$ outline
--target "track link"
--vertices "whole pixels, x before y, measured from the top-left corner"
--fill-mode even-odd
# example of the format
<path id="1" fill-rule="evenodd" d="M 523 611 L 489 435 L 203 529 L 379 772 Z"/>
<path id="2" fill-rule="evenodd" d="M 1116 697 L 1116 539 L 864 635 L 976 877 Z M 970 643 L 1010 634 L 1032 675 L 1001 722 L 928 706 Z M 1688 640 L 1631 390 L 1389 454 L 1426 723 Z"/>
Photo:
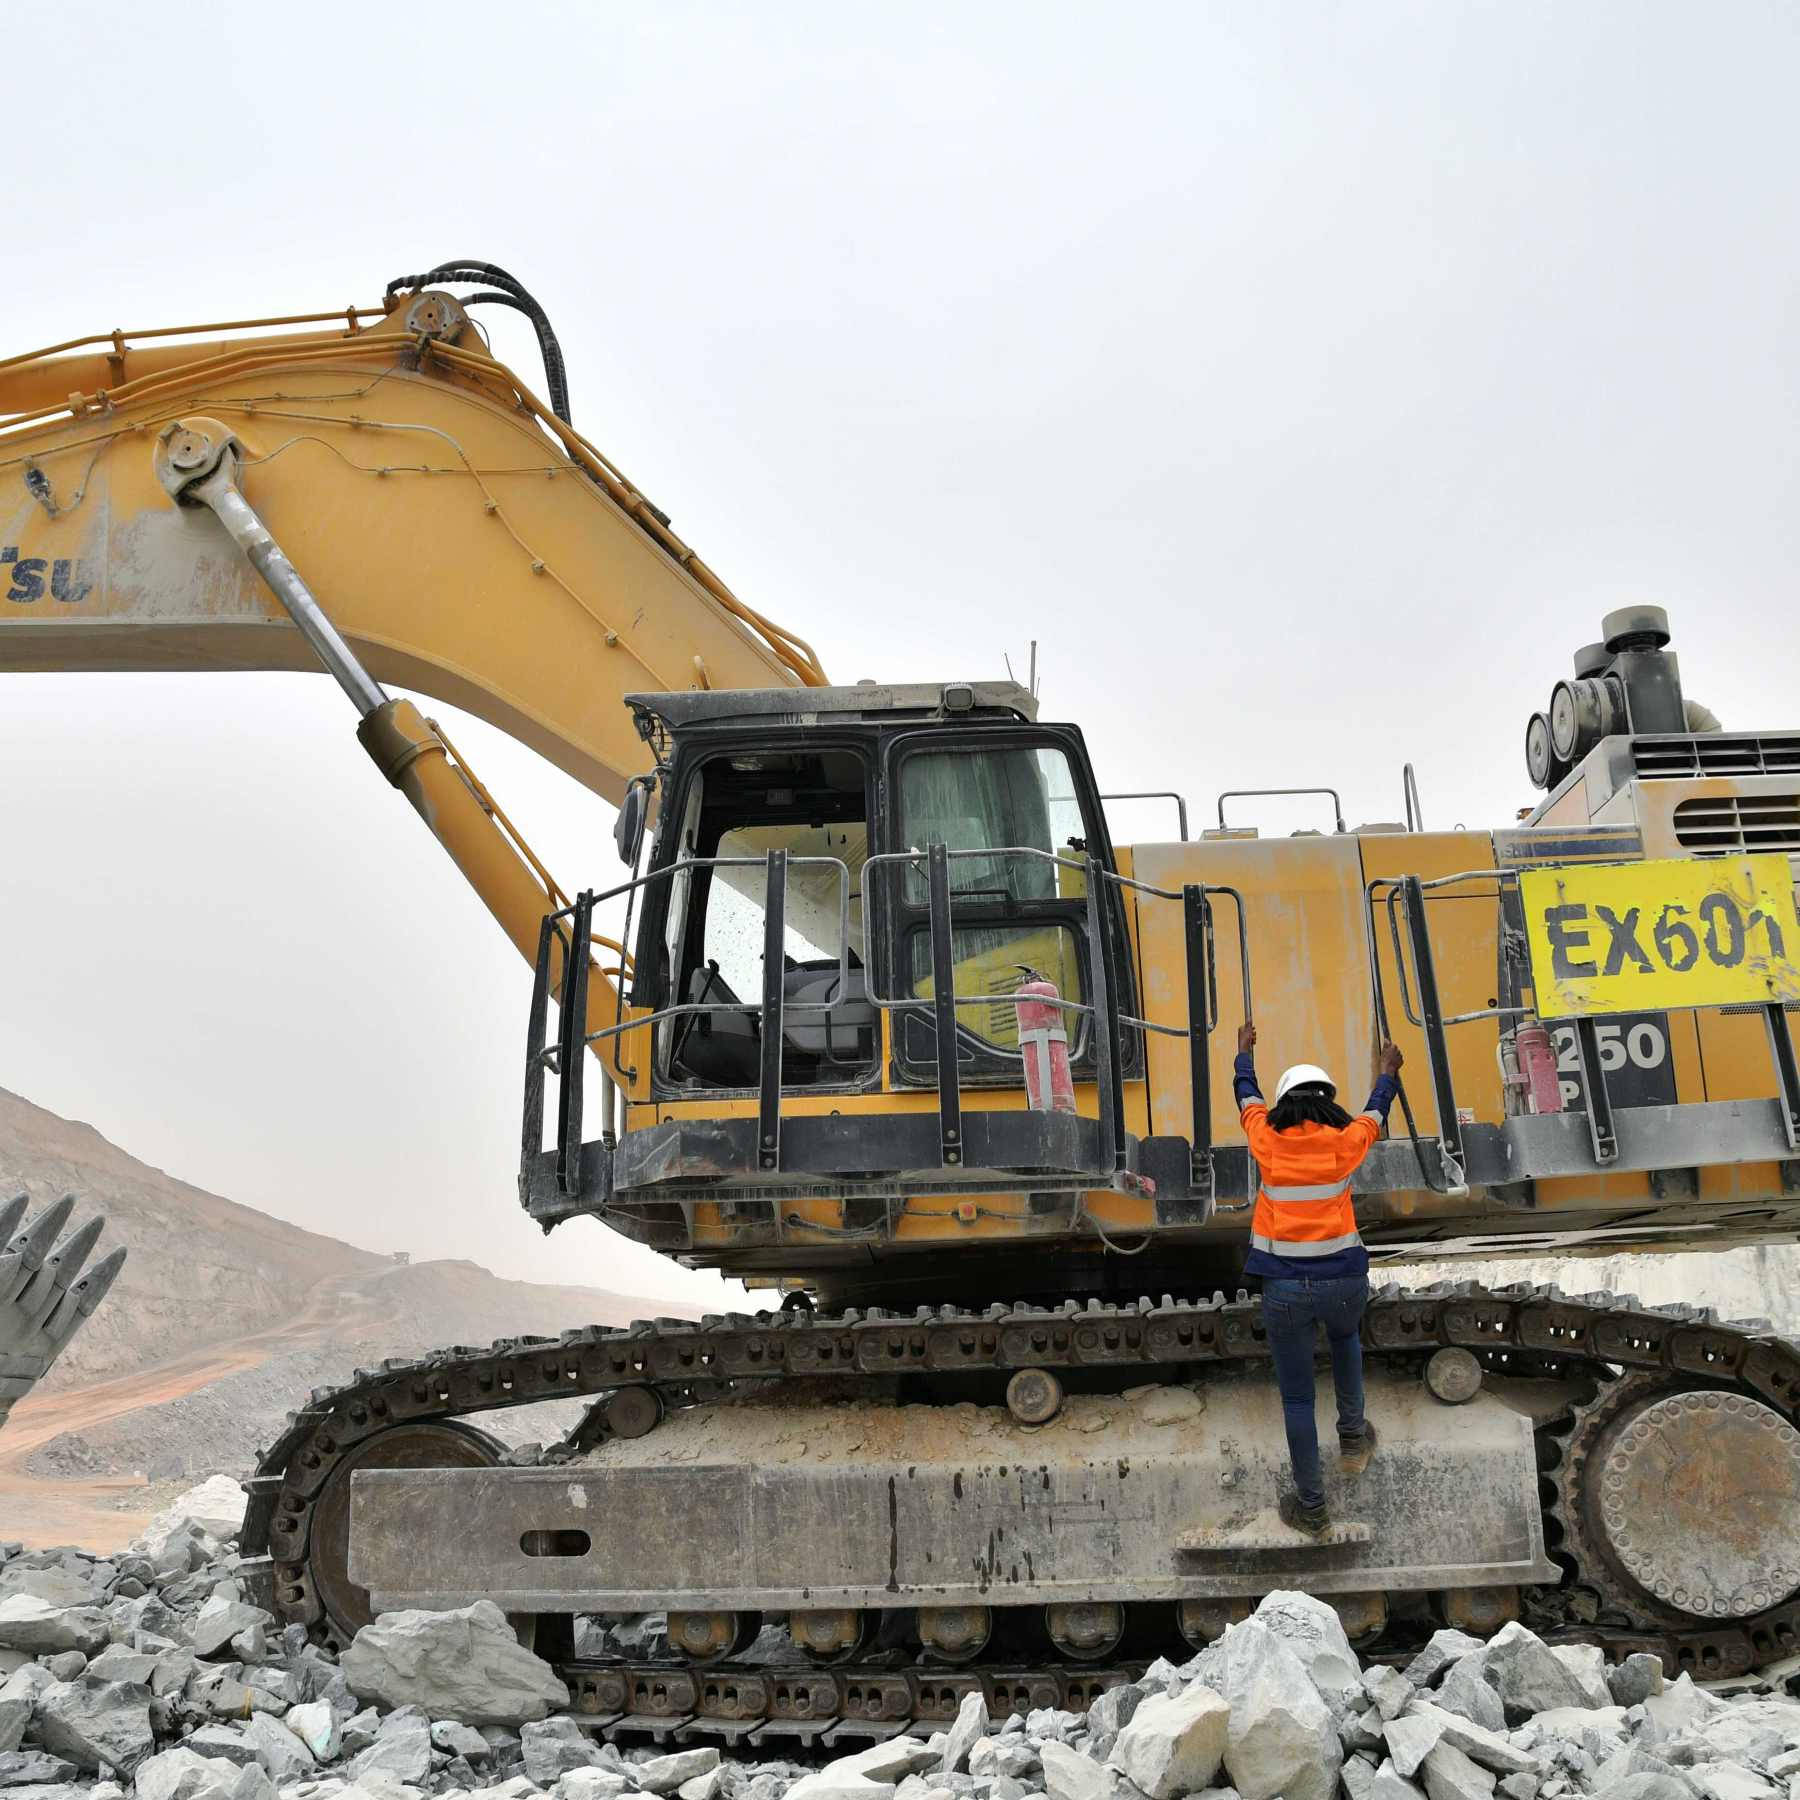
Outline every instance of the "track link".
<path id="1" fill-rule="evenodd" d="M 315 1508 L 336 1466 L 372 1436 L 396 1426 L 557 1399 L 620 1395 L 669 1410 L 780 1381 L 1047 1368 L 1180 1369 L 1267 1359 L 1259 1301 L 1241 1292 L 1235 1297 L 986 1309 L 728 1315 L 569 1331 L 559 1339 L 514 1338 L 483 1348 L 457 1346 L 414 1361 L 389 1361 L 340 1387 L 318 1390 L 257 1464 L 242 1541 L 248 1572 L 271 1611 L 329 1641 L 343 1637 L 322 1604 L 308 1564 Z M 1362 1332 L 1368 1355 L 1407 1361 L 1451 1345 L 1471 1349 L 1491 1373 L 1584 1378 L 1603 1388 L 1621 1372 L 1753 1394 L 1791 1423 L 1800 1422 L 1800 1346 L 1770 1334 L 1762 1324 L 1723 1325 L 1708 1309 L 1642 1306 L 1632 1297 L 1566 1295 L 1552 1286 L 1448 1283 L 1410 1290 L 1388 1285 L 1373 1292 Z M 1542 1624 L 1620 1656 L 1642 1650 L 1660 1655 L 1670 1673 L 1733 1676 L 1800 1649 L 1800 1596 L 1745 1620 L 1689 1622 L 1628 1604 L 1615 1582 L 1588 1569 L 1591 1554 L 1575 1532 L 1561 1545 L 1576 1584 L 1600 1589 L 1613 1604 L 1586 1610 L 1547 1590 L 1534 1596 Z M 1100 1679 L 1091 1668 L 1062 1666 L 1006 1673 L 977 1667 L 947 1672 L 853 1669 L 801 1670 L 817 1704 L 835 1705 L 834 1719 L 865 1718 L 872 1691 L 894 1696 L 914 1678 L 963 1691 L 973 1682 L 1037 1682 L 1046 1694 Z M 741 1710 L 771 1670 L 569 1665 L 584 1694 L 628 1684 L 620 1706 L 588 1705 L 594 1714 L 644 1715 L 641 1696 L 691 1678 L 704 1702 L 692 1716 L 730 1717 L 711 1696 L 731 1688 Z M 591 1408 L 574 1438 L 541 1454 L 564 1459 L 613 1435 L 607 1403 Z M 1540 1429 L 1553 1461 L 1568 1446 L 1569 1430 Z M 1564 1512 L 1552 1478 L 1545 1517 Z"/>

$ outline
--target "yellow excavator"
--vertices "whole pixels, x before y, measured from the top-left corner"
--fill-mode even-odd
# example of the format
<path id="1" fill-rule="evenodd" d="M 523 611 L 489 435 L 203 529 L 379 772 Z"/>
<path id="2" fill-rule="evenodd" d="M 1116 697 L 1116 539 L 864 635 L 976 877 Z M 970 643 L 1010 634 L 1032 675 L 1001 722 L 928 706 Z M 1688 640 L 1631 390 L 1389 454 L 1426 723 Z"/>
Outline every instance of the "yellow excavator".
<path id="1" fill-rule="evenodd" d="M 1791 1242 L 1799 1214 L 1800 730 L 1727 730 L 1683 694 L 1665 614 L 1649 605 L 1613 613 L 1525 734 L 1536 808 L 1504 829 L 1426 831 L 1409 780 L 1406 821 L 1348 828 L 1336 793 L 1316 790 L 1328 829 L 1269 839 L 1241 820 L 1257 789 L 1222 793 L 1215 825 L 1156 844 L 1115 845 L 1081 735 L 1009 681 L 831 685 L 810 646 L 734 596 L 614 463 L 573 427 L 555 330 L 523 285 L 488 264 L 450 263 L 394 280 L 374 307 L 79 339 L 0 363 L 0 666 L 17 670 L 323 669 L 355 705 L 360 736 L 530 966 L 519 1199 L 545 1230 L 579 1217 L 781 1296 L 778 1310 L 451 1349 L 314 1394 L 260 1460 L 244 1546 L 272 1609 L 339 1644 L 379 1609 L 496 1601 L 608 1732 L 829 1740 L 947 1716 L 976 1684 L 1000 1707 L 1082 1704 L 1160 1646 L 1204 1643 L 1280 1586 L 1327 1595 L 1359 1642 L 1506 1621 L 1723 1676 L 1800 1647 L 1800 1351 L 1757 1325 L 1530 1286 L 1378 1287 L 1363 1328 L 1381 1455 L 1332 1501 L 1343 1529 L 1303 1542 L 1275 1514 L 1285 1441 L 1257 1301 L 1239 1289 L 1255 1182 L 1221 1046 L 1252 1016 L 1266 1051 L 1359 1078 L 1384 1037 L 1401 1044 L 1416 1088 L 1354 1182 L 1362 1234 L 1378 1262 Z M 618 806 L 618 870 L 560 887 L 441 728 L 386 683 L 435 695 L 501 727 Z M 566 1440 L 532 1455 L 504 1452 L 478 1415 L 551 1398 L 586 1403 Z M 544 354 L 545 398 L 487 352 L 475 317 L 499 303 L 530 318 Z M 666 1613 L 666 1655 L 605 1622 Z"/>

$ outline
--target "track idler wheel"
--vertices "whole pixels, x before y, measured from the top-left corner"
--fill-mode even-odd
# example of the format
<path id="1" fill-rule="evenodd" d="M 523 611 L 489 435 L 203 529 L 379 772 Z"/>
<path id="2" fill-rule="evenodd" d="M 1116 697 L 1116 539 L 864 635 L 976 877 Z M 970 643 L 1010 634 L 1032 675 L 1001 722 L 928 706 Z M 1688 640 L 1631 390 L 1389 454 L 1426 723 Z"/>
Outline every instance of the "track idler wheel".
<path id="1" fill-rule="evenodd" d="M 943 1661 L 958 1664 L 973 1660 L 986 1648 L 993 1631 L 993 1613 L 990 1607 L 976 1605 L 918 1609 L 917 1623 L 920 1640 L 927 1652 Z"/>
<path id="2" fill-rule="evenodd" d="M 1672 1389 L 1628 1379 L 1606 1389 L 1578 1423 L 1565 1469 L 1563 1501 L 1584 1547 L 1598 1553 L 1605 1570 L 1589 1571 L 1617 1603 L 1663 1619 L 1739 1620 L 1778 1605 L 1800 1590 L 1800 1433 L 1772 1408 L 1750 1395 L 1716 1388 Z"/>
<path id="3" fill-rule="evenodd" d="M 706 1611 L 673 1611 L 668 1614 L 667 1631 L 671 1648 L 691 1662 L 704 1665 L 720 1661 L 748 1649 L 761 1630 L 761 1614 L 755 1611 L 710 1610 Z"/>
<path id="4" fill-rule="evenodd" d="M 349 1580 L 348 1561 L 352 1476 L 358 1469 L 424 1469 L 487 1468 L 499 1465 L 506 1446 L 490 1435 L 455 1421 L 423 1421 L 395 1426 L 371 1436 L 345 1453 L 326 1479 L 313 1510 L 307 1556 L 308 1575 L 323 1610 L 331 1642 L 343 1647 L 374 1617 L 367 1591 Z"/>

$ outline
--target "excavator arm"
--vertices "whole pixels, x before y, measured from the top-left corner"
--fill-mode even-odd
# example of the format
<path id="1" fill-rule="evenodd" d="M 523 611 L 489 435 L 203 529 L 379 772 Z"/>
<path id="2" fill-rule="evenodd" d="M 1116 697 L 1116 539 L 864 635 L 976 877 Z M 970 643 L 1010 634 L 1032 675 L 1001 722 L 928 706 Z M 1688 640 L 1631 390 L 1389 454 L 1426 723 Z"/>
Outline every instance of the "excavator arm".
<path id="1" fill-rule="evenodd" d="M 569 900 L 440 728 L 382 683 L 402 684 L 468 710 L 521 740 L 615 804 L 655 760 L 620 699 L 630 691 L 818 686 L 826 678 L 810 648 L 736 599 L 617 468 L 569 425 L 560 356 L 545 342 L 553 403 L 547 406 L 487 351 L 464 306 L 444 290 L 389 293 L 381 308 L 79 339 L 0 362 L 0 670 L 316 670 L 333 674 L 357 708 L 359 737 L 384 776 L 404 793 L 523 955 L 536 962 L 544 916 Z M 116 1273 L 122 1251 L 76 1282 L 100 1222 L 51 1249 L 67 1205 L 22 1224 L 24 1207 L 0 1208 L 0 1415 L 41 1376 Z M 591 1031 L 633 1015 L 589 950 L 586 990 Z M 610 1074 L 633 1092 L 642 1078 L 613 1059 Z"/>

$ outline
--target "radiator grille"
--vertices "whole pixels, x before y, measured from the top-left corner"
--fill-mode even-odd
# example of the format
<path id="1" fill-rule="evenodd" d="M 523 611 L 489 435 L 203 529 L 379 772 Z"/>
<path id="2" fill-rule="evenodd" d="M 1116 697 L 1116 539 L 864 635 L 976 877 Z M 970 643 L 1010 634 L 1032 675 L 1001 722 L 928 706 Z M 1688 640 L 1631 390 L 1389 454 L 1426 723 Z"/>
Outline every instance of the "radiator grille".
<path id="1" fill-rule="evenodd" d="M 1692 778 L 1702 776 L 1800 774 L 1800 734 L 1715 733 L 1688 737 L 1636 738 L 1630 744 L 1635 773 L 1642 779 Z"/>
<path id="2" fill-rule="evenodd" d="M 1800 793 L 1733 795 L 1689 799 L 1678 804 L 1673 812 L 1675 836 L 1683 847 L 1700 853 L 1763 852 L 1800 852 Z"/>

